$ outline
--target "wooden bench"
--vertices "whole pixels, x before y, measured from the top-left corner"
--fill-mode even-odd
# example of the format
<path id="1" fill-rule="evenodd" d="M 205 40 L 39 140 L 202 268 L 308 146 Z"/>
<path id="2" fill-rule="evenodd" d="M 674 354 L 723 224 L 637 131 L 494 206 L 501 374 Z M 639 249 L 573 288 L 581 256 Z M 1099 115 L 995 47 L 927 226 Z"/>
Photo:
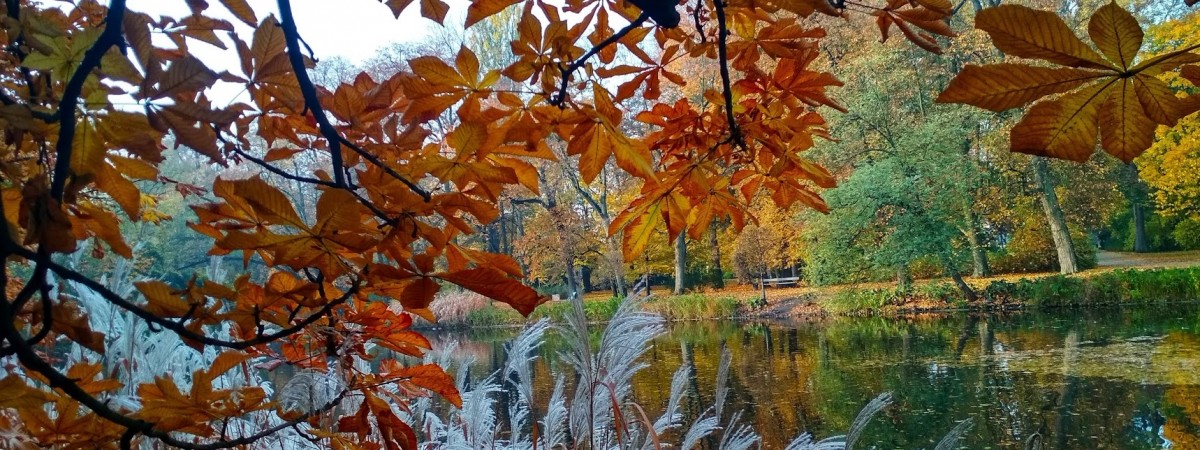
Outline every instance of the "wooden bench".
<path id="1" fill-rule="evenodd" d="M 793 286 L 798 284 L 800 280 L 800 277 L 783 277 L 781 278 L 771 278 L 763 279 L 759 282 L 763 285 L 774 287 L 789 286 Z"/>

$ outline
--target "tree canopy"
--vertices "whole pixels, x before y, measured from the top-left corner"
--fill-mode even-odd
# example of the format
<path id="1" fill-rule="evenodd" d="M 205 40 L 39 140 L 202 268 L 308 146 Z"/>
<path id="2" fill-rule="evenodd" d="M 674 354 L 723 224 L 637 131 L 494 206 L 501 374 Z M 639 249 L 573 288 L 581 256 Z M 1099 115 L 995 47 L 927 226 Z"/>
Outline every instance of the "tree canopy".
<path id="1" fill-rule="evenodd" d="M 821 193 L 840 179 L 806 154 L 821 140 L 836 141 L 828 115 L 837 111 L 865 115 L 832 99 L 838 67 L 826 61 L 830 18 L 874 18 L 881 41 L 897 30 L 919 55 L 942 53 L 956 33 L 949 22 L 966 11 L 947 0 L 734 0 L 472 1 L 463 19 L 443 0 L 383 0 L 396 17 L 409 8 L 448 29 L 488 29 L 487 39 L 464 39 L 452 48 L 418 48 L 404 64 L 327 72 L 315 83 L 317 59 L 306 44 L 318 31 L 298 29 L 290 0 L 252 6 L 244 0 L 189 0 L 190 14 L 166 16 L 128 9 L 124 0 L 63 3 L 6 1 L 0 83 L 0 116 L 7 156 L 0 160 L 4 305 L 0 305 L 0 358 L 7 362 L 0 378 L 0 429 L 20 428 L 29 445 L 130 448 L 143 441 L 190 449 L 235 448 L 283 435 L 336 448 L 416 449 L 416 432 L 402 419 L 407 404 L 432 393 L 462 406 L 452 379 L 437 364 L 411 364 L 431 343 L 411 328 L 415 316 L 436 321 L 428 305 L 440 291 L 454 285 L 489 297 L 527 315 L 547 298 L 523 283 L 526 264 L 475 241 L 522 204 L 542 204 L 541 228 L 558 231 L 557 240 L 521 243 L 529 252 L 564 252 L 567 267 L 533 267 L 540 273 L 562 273 L 591 250 L 621 279 L 628 263 L 681 235 L 699 241 L 715 223 L 737 230 L 755 222 L 754 202 L 829 212 Z M 1174 126 L 1189 140 L 1200 103 L 1200 58 L 1193 43 L 1147 50 L 1138 20 L 1115 2 L 1097 9 L 1088 22 L 1089 46 L 1056 14 L 1022 6 L 976 2 L 976 27 L 1006 56 L 1040 61 L 965 66 L 937 99 L 999 111 L 1031 105 L 1011 131 L 1011 150 L 1080 162 L 1092 157 L 1096 144 L 1126 163 L 1152 147 L 1157 125 Z M 950 239 L 970 224 L 969 186 L 899 180 L 913 167 L 952 172 L 970 162 L 954 155 L 953 129 L 990 120 L 951 115 L 895 121 L 906 129 L 889 162 L 852 175 L 830 204 L 860 210 L 859 229 L 936 230 L 936 239 L 910 242 L 902 231 L 889 236 L 874 259 L 885 265 L 924 255 L 954 256 Z M 86 247 L 92 259 L 133 259 L 141 250 L 127 227 L 161 221 L 165 191 L 183 199 L 191 235 L 204 241 L 209 255 L 239 261 L 243 270 L 228 277 L 218 268 L 123 285 L 73 262 Z M 306 404 L 281 401 L 251 381 L 259 369 L 293 368 L 331 391 Z M 198 355 L 187 367 L 146 367 L 118 345 Z M 685 78 L 698 65 L 716 73 L 710 85 Z M 556 198 L 576 194 L 587 209 L 559 208 Z M 575 218 L 600 216 L 608 230 L 577 226 Z M 625 188 L 609 211 L 608 186 Z M 240 95 L 215 101 L 215 91 L 231 87 Z"/>

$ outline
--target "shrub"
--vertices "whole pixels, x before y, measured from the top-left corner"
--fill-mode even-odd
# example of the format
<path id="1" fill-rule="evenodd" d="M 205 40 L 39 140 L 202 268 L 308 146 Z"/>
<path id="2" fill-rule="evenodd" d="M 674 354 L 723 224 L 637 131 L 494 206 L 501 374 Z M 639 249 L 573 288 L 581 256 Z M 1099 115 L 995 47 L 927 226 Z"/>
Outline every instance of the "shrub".
<path id="1" fill-rule="evenodd" d="M 490 306 L 492 301 L 485 296 L 471 291 L 459 289 L 442 289 L 435 296 L 429 307 L 439 322 L 458 323 L 465 321 L 470 313 Z"/>
<path id="2" fill-rule="evenodd" d="M 942 302 L 948 304 L 960 304 L 965 303 L 965 298 L 959 288 L 950 282 L 940 281 L 942 282 L 933 282 L 924 284 L 920 284 L 914 287 L 913 292 L 914 297 Z"/>
<path id="3" fill-rule="evenodd" d="M 1192 219 L 1188 218 L 1181 221 L 1176 225 L 1171 235 L 1181 249 L 1190 250 L 1200 250 L 1200 220 Z"/>
<path id="4" fill-rule="evenodd" d="M 739 314 L 743 305 L 737 298 L 728 296 L 714 297 L 698 294 L 674 296 L 653 300 L 646 305 L 647 309 L 663 316 L 669 320 L 696 320 L 733 317 Z"/>
<path id="5" fill-rule="evenodd" d="M 903 299 L 903 292 L 891 289 L 845 289 L 837 292 L 825 303 L 824 309 L 830 313 L 847 315 L 858 314 L 869 314 L 877 312 L 885 306 L 900 303 Z"/>
<path id="6" fill-rule="evenodd" d="M 1051 235 L 1044 222 L 1032 220 L 1025 225 L 1016 229 L 1011 239 L 1001 252 L 992 255 L 990 261 L 992 269 L 998 273 L 1019 273 L 1050 272 L 1058 270 L 1057 252 Z M 1078 265 L 1082 269 L 1092 268 L 1096 266 L 1096 247 L 1083 232 L 1071 232 Z"/>

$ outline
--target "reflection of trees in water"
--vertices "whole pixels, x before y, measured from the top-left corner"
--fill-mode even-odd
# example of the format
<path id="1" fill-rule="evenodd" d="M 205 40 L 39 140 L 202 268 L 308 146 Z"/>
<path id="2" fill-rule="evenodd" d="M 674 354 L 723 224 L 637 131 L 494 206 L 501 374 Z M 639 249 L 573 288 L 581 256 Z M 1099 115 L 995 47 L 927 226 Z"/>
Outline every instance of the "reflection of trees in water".
<path id="1" fill-rule="evenodd" d="M 1168 404 L 1166 421 L 1163 427 L 1163 436 L 1180 448 L 1187 449 L 1200 448 L 1200 386 L 1189 383 L 1174 385 L 1167 389 L 1165 397 Z M 1200 347 L 1200 338 L 1194 335 L 1181 333 L 1170 333 L 1164 341 L 1164 346 L 1173 346 L 1196 349 Z M 1194 365 L 1175 364 L 1171 361 L 1166 361 L 1167 364 L 1172 364 L 1174 377 L 1183 378 L 1189 381 L 1197 369 Z"/>
<path id="2" fill-rule="evenodd" d="M 683 363 L 695 367 L 683 408 L 688 421 L 712 404 L 721 340 L 728 341 L 734 364 L 730 381 L 730 407 L 745 409 L 743 420 L 751 422 L 764 438 L 764 448 L 778 448 L 802 430 L 822 437 L 844 431 L 863 404 L 882 391 L 894 392 L 896 405 L 868 428 L 864 440 L 885 448 L 932 448 L 938 433 L 964 418 L 974 418 L 976 425 L 966 442 L 968 448 L 1024 449 L 1031 436 L 1041 435 L 1045 449 L 1163 448 L 1163 437 L 1175 443 L 1175 448 L 1200 448 L 1200 386 L 1195 385 L 1195 368 L 1181 365 L 1177 379 L 1187 385 L 1145 383 L 1104 363 L 1107 351 L 1136 351 L 1167 346 L 1191 349 L 1182 356 L 1200 355 L 1200 336 L 1176 332 L 1160 343 L 1119 346 L 1137 336 L 1153 336 L 1195 325 L 1177 311 L 1140 310 L 1132 312 L 1090 311 L 976 317 L 926 317 L 909 320 L 870 318 L 840 319 L 805 325 L 692 322 L 671 324 L 668 335 L 658 340 L 646 359 L 653 364 L 634 378 L 634 391 L 649 415 L 658 415 L 666 405 L 672 373 Z M 477 343 L 464 338 L 462 350 L 477 355 L 477 376 L 485 376 L 503 357 L 502 332 Z M 536 362 L 537 398 L 548 398 L 551 388 L 553 356 Z M 1178 364 L 1179 351 L 1155 351 L 1154 364 Z M 1014 366 L 1014 355 L 1026 352 L 1043 361 L 1034 367 Z M 553 355 L 558 347 L 550 336 L 543 353 Z"/>

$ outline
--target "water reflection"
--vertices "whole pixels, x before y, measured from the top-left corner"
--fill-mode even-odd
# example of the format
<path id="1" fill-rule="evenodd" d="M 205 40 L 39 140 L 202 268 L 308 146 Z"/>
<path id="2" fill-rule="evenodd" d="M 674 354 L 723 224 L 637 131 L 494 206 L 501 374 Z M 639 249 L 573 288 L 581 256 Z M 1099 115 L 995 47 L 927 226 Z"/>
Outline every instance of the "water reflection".
<path id="1" fill-rule="evenodd" d="M 1194 306 L 1151 309 L 1067 310 L 997 316 L 932 316 L 901 319 L 849 318 L 818 322 L 770 323 L 700 322 L 674 323 L 647 355 L 653 364 L 634 379 L 635 396 L 653 417 L 665 407 L 671 376 L 682 363 L 696 367 L 685 406 L 689 421 L 711 404 L 721 345 L 726 342 L 733 355 L 729 404 L 744 411 L 744 419 L 753 421 L 767 448 L 780 448 L 802 430 L 823 437 L 844 432 L 861 406 L 882 391 L 894 392 L 895 405 L 873 421 L 862 441 L 880 448 L 931 448 L 957 421 L 970 417 L 976 422 L 965 444 L 972 449 L 1119 449 L 1200 448 L 1200 308 Z M 503 345 L 516 331 L 492 330 L 481 333 L 433 335 L 434 342 L 456 340 L 461 354 L 475 357 L 474 376 L 482 376 L 504 363 Z M 535 370 L 542 398 L 548 397 L 556 353 L 563 343 L 551 335 Z"/>

